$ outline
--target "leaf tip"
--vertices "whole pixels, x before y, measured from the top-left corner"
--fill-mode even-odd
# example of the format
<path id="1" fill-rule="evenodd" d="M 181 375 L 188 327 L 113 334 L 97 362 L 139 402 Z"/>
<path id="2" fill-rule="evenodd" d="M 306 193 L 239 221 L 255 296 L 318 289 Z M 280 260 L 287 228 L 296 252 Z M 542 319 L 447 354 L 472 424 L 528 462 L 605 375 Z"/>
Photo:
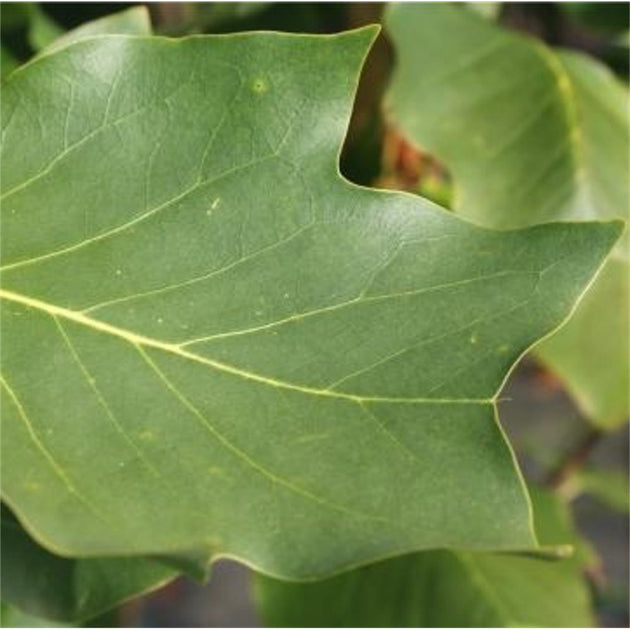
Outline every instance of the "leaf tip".
<path id="1" fill-rule="evenodd" d="M 372 47 L 375 41 L 381 33 L 382 29 L 381 25 L 376 23 L 367 25 L 351 30 L 340 33 L 341 37 L 347 38 L 353 40 L 363 49 L 364 55 L 366 55 Z"/>
<path id="2" fill-rule="evenodd" d="M 607 260 L 612 251 L 619 243 L 622 237 L 627 231 L 627 223 L 625 220 L 618 218 L 599 222 L 600 234 L 600 241 L 604 254 L 604 260 Z M 626 251 L 626 253 L 630 253 L 630 251 Z M 627 245 L 625 250 L 628 250 Z"/>
<path id="3" fill-rule="evenodd" d="M 607 222 L 607 224 L 611 226 L 611 230 L 616 234 L 617 239 L 621 237 L 627 230 L 627 222 L 620 218 L 616 218 Z"/>

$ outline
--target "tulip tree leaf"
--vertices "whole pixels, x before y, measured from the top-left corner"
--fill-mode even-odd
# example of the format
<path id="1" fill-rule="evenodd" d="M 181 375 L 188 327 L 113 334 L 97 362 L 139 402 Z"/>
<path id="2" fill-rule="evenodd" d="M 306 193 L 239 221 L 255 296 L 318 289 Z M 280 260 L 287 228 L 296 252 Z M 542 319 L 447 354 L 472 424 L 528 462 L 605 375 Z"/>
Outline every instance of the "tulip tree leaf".
<path id="1" fill-rule="evenodd" d="M 59 621 L 74 622 L 91 618 L 113 607 L 124 600 L 160 586 L 177 576 L 176 570 L 152 559 L 125 558 L 83 559 L 64 558 L 50 553 L 33 541 L 10 513 L 3 506 L 2 513 L 2 541 L 3 545 L 1 591 L 2 602 L 9 604 L 30 615 Z"/>
<path id="2" fill-rule="evenodd" d="M 387 25 L 397 51 L 398 64 L 389 96 L 389 108 L 393 121 L 417 142 L 440 157 L 453 172 L 456 188 L 455 211 L 489 227 L 512 228 L 560 219 L 627 218 L 630 205 L 629 188 L 627 90 L 604 66 L 578 53 L 552 50 L 536 40 L 505 31 L 469 11 L 445 4 L 394 5 L 388 10 Z M 537 348 L 539 356 L 566 381 L 567 387 L 590 420 L 606 429 L 624 422 L 629 413 L 628 252 L 626 239 L 589 295 L 567 326 Z"/>
<path id="3" fill-rule="evenodd" d="M 567 317 L 620 234 L 620 222 L 548 225 L 504 233 L 476 227 L 430 203 L 408 195 L 364 189 L 345 182 L 338 173 L 338 155 L 363 59 L 376 31 L 370 28 L 331 37 L 263 33 L 170 39 L 105 36 L 79 42 L 15 70 L 3 89 L 2 200 L 2 494 L 21 522 L 48 549 L 67 556 L 161 555 L 202 565 L 219 556 L 232 556 L 267 573 L 291 579 L 320 576 L 402 552 L 445 546 L 482 549 L 533 548 L 529 502 L 511 452 L 496 419 L 495 398 L 510 368 L 525 349 Z"/>
<path id="4" fill-rule="evenodd" d="M 580 555 L 558 561 L 519 555 L 437 550 L 418 553 L 386 561 L 318 582 L 292 584 L 257 575 L 255 594 L 261 614 L 270 627 L 506 627 L 581 627 L 593 625 L 589 592 L 583 576 Z M 537 529 L 542 542 L 551 545 L 576 539 L 567 508 L 549 495 L 538 492 L 533 495 Z"/>

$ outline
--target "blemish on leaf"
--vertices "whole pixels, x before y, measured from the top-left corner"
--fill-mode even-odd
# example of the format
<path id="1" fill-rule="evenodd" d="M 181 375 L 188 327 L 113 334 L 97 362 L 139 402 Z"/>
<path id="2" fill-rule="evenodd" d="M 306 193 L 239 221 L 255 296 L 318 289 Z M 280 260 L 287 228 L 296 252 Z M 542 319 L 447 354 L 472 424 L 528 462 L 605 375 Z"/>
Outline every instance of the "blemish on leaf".
<path id="1" fill-rule="evenodd" d="M 256 77 L 251 81 L 250 86 L 251 90 L 255 93 L 260 95 L 268 92 L 269 88 L 269 84 L 264 78 L 260 77 Z"/>
<path id="2" fill-rule="evenodd" d="M 205 540 L 205 542 L 210 552 L 213 552 L 220 549 L 222 546 L 221 540 L 217 537 L 210 537 Z"/>
<path id="3" fill-rule="evenodd" d="M 208 468 L 208 473 L 214 476 L 226 478 L 227 476 L 225 472 L 221 467 L 216 466 L 212 466 Z"/>
<path id="4" fill-rule="evenodd" d="M 473 333 L 470 337 L 470 342 L 473 346 L 474 345 L 478 343 L 478 337 L 477 333 Z"/>
<path id="5" fill-rule="evenodd" d="M 138 436 L 141 440 L 150 442 L 151 441 L 155 441 L 156 437 L 153 431 L 148 429 L 145 429 L 138 434 Z"/>
<path id="6" fill-rule="evenodd" d="M 303 436 L 295 440 L 296 443 L 300 444 L 312 442 L 321 440 L 329 438 L 329 433 L 321 433 L 319 434 L 314 434 Z"/>
<path id="7" fill-rule="evenodd" d="M 209 218 L 213 213 L 214 211 L 218 209 L 221 203 L 221 197 L 216 197 L 218 198 L 214 199 L 209 209 L 206 210 L 206 214 Z"/>

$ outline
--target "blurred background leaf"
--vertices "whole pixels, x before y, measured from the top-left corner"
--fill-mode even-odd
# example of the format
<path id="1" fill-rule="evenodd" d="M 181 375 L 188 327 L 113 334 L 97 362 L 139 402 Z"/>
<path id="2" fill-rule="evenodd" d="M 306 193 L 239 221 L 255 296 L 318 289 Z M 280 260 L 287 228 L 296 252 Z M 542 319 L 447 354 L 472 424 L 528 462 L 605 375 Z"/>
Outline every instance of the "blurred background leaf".
<path id="1" fill-rule="evenodd" d="M 159 587 L 175 578 L 179 572 L 155 559 L 117 558 L 66 558 L 53 554 L 40 546 L 29 536 L 7 508 L 3 504 L 1 516 L 2 560 L 1 567 L 0 598 L 4 603 L 16 607 L 25 614 L 62 622 L 77 623 L 104 613 L 123 601 Z"/>

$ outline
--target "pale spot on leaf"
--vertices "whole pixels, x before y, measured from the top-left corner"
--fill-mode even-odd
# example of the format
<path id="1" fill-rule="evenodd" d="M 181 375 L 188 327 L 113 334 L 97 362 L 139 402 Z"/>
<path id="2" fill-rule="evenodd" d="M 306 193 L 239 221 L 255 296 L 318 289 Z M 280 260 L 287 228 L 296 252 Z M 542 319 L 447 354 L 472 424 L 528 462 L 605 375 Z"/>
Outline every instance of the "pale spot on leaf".
<path id="1" fill-rule="evenodd" d="M 252 80 L 250 86 L 253 93 L 261 95 L 269 91 L 269 84 L 263 77 L 257 77 Z"/>

